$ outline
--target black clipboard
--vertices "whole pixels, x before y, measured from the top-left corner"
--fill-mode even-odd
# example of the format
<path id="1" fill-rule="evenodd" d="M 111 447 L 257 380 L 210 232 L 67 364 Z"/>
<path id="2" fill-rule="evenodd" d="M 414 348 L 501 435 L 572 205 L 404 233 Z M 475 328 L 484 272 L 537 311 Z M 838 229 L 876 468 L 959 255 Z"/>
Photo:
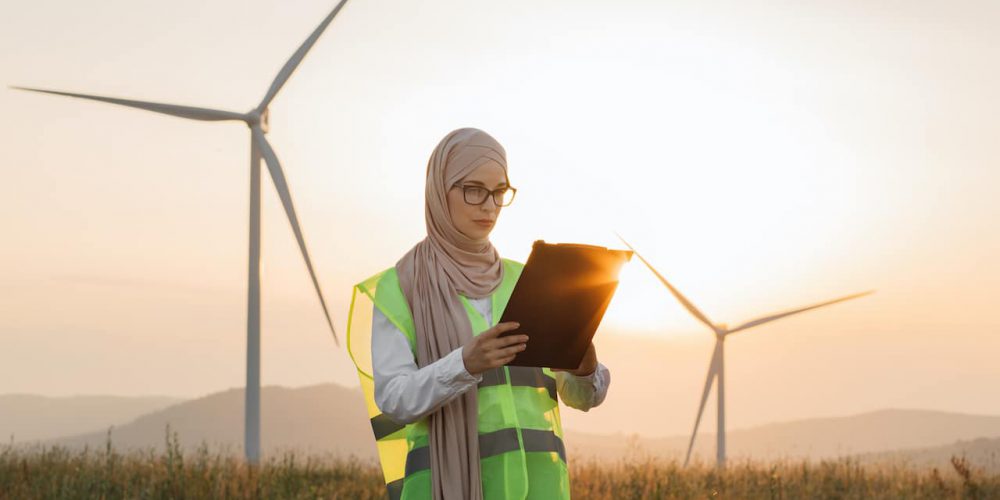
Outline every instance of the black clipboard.
<path id="1" fill-rule="evenodd" d="M 530 336 L 525 348 L 507 365 L 518 366 L 577 369 L 589 346 L 618 284 L 618 274 L 624 263 L 630 260 L 633 252 L 583 244 L 549 244 L 540 239 L 535 243 L 499 322 L 518 321 L 520 328 L 500 336 L 523 334 Z"/>

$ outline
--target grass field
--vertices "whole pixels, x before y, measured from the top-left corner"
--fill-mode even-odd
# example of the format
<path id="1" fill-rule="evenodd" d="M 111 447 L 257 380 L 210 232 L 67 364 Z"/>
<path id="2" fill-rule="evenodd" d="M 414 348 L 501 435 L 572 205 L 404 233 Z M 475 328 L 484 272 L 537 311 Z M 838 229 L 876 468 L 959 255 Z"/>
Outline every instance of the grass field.
<path id="1" fill-rule="evenodd" d="M 369 461 L 297 456 L 291 453 L 263 461 L 258 467 L 249 467 L 237 454 L 211 453 L 204 446 L 194 453 L 183 454 L 176 436 L 167 432 L 165 452 L 117 452 L 109 439 L 105 448 L 73 451 L 57 447 L 16 448 L 9 444 L 0 448 L 0 500 L 41 498 L 50 499 L 102 498 L 167 499 L 233 498 L 248 499 L 365 499 L 386 498 L 379 468 Z M 571 463 L 572 498 L 577 499 L 602 498 L 769 499 L 821 498 L 884 499 L 1000 498 L 1000 475 L 988 476 L 957 456 L 948 470 L 919 470 L 898 466 L 864 466 L 849 460 L 827 462 L 731 463 L 723 472 L 702 464 L 685 468 L 672 461 L 634 459 L 610 463 L 581 461 Z"/>

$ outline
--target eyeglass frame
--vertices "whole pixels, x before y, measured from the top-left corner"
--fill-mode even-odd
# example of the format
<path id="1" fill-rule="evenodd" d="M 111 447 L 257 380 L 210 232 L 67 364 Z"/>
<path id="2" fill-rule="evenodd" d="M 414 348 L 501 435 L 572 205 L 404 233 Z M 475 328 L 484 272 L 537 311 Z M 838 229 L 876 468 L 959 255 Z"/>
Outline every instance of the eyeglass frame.
<path id="1" fill-rule="evenodd" d="M 516 195 L 517 189 L 509 185 L 504 187 L 493 190 L 489 190 L 484 186 L 473 184 L 460 184 L 456 183 L 451 188 L 462 188 L 463 192 L 463 200 L 467 205 L 477 206 L 485 204 L 486 200 L 492 197 L 494 202 L 494 205 L 498 207 L 509 207 Z M 485 190 L 489 193 L 478 203 L 473 203 L 468 200 L 467 188 L 475 188 Z M 502 204 L 498 202 L 496 196 L 502 191 L 511 191 L 511 200 L 506 204 Z"/>

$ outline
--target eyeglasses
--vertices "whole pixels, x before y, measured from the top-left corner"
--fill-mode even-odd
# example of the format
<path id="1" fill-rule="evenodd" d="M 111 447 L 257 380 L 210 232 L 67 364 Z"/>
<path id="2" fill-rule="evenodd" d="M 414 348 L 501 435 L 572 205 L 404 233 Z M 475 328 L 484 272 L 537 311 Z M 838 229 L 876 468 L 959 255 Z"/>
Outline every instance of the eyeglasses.
<path id="1" fill-rule="evenodd" d="M 491 195 L 496 206 L 503 207 L 509 206 L 513 200 L 517 190 L 511 186 L 496 189 L 491 191 L 482 186 L 474 185 L 460 185 L 456 184 L 452 188 L 462 188 L 465 203 L 472 205 L 480 205 L 485 203 L 486 199 Z"/>

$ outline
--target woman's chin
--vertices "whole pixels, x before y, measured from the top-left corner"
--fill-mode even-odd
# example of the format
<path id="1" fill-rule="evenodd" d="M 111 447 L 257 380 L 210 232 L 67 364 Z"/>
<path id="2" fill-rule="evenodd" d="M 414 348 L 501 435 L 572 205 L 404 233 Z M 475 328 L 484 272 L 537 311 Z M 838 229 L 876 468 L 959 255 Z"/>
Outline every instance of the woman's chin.
<path id="1" fill-rule="evenodd" d="M 467 237 L 474 240 L 484 240 L 488 239 L 494 227 L 486 228 L 482 228 L 476 227 L 474 228 L 466 228 L 465 230 L 458 228 L 459 232 L 460 232 Z"/>

